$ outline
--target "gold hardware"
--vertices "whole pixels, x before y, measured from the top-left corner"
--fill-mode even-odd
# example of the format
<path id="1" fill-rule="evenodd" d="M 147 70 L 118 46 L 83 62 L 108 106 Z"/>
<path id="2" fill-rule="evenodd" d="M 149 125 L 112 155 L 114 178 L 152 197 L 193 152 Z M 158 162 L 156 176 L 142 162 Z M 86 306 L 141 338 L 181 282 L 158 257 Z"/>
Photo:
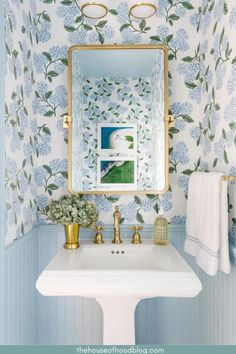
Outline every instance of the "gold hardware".
<path id="1" fill-rule="evenodd" d="M 167 120 L 169 128 L 176 126 L 175 125 L 175 119 L 173 115 L 168 115 L 167 118 Z"/>
<path id="2" fill-rule="evenodd" d="M 157 10 L 157 6 L 151 3 L 141 2 L 142 3 L 133 4 L 135 5 L 131 6 L 129 13 L 135 18 L 140 19 L 146 19 L 151 17 L 154 16 Z M 140 17 L 142 16 L 137 16 L 133 15 L 132 11 L 137 8 L 142 6 L 146 6 L 152 8 L 154 10 L 152 14 L 148 16 L 142 17 L 144 16 Z"/>
<path id="3" fill-rule="evenodd" d="M 61 117 L 63 117 L 63 128 L 68 129 L 69 127 L 69 123 L 72 123 L 72 117 L 66 114 L 65 114 Z"/>
<path id="4" fill-rule="evenodd" d="M 84 16 L 91 19 L 100 19 L 105 17 L 108 13 L 108 9 L 106 5 L 99 2 L 90 2 L 83 4 L 81 7 L 81 11 Z M 100 7 L 105 10 L 105 12 L 103 16 L 96 16 L 92 17 L 85 14 L 84 9 L 90 6 L 96 6 Z"/>
<path id="5" fill-rule="evenodd" d="M 113 213 L 114 223 L 114 238 L 112 242 L 113 243 L 118 244 L 122 243 L 122 241 L 120 237 L 120 224 L 121 214 L 119 210 L 119 206 L 115 206 L 115 212 Z"/>
<path id="6" fill-rule="evenodd" d="M 66 237 L 66 243 L 64 244 L 64 248 L 67 249 L 76 249 L 80 247 L 78 240 L 79 235 L 79 231 L 80 225 L 78 224 L 71 224 L 67 225 L 64 225 Z"/>
<path id="7" fill-rule="evenodd" d="M 139 231 L 143 230 L 143 226 L 132 226 L 134 227 L 129 227 L 129 229 L 134 230 L 133 236 L 132 239 L 131 243 L 132 242 L 134 244 L 141 244 L 142 242 L 141 237 Z"/>
<path id="8" fill-rule="evenodd" d="M 231 176 L 233 175 L 229 176 L 225 175 L 221 177 L 223 181 L 236 181 L 236 176 Z"/>
<path id="9" fill-rule="evenodd" d="M 96 226 L 95 228 L 97 232 L 96 233 L 95 238 L 93 242 L 93 243 L 98 244 L 103 244 L 104 242 L 102 232 L 104 229 L 104 227 L 102 226 Z"/>
<path id="10" fill-rule="evenodd" d="M 129 49 L 136 50 L 141 50 L 139 49 L 148 50 L 159 49 L 163 51 L 164 61 L 164 117 L 168 117 L 169 107 L 168 82 L 168 49 L 165 45 L 161 44 L 154 45 L 152 44 L 136 44 L 129 45 L 117 44 L 115 45 L 74 45 L 69 48 L 68 53 L 68 116 L 72 117 L 72 78 L 73 68 L 72 64 L 73 54 L 74 51 L 80 51 L 87 50 L 85 51 L 102 50 L 125 50 Z M 169 189 L 169 120 L 165 119 L 164 124 L 165 148 L 165 185 L 164 189 L 160 190 L 156 190 L 118 191 L 109 190 L 105 192 L 106 195 L 115 195 L 119 194 L 126 195 L 134 194 L 138 195 L 155 194 L 159 194 L 167 192 Z M 89 191 L 74 191 L 72 184 L 72 124 L 68 124 L 68 188 L 69 192 L 74 193 L 81 195 L 102 195 L 105 191 L 95 191 L 97 190 Z"/>

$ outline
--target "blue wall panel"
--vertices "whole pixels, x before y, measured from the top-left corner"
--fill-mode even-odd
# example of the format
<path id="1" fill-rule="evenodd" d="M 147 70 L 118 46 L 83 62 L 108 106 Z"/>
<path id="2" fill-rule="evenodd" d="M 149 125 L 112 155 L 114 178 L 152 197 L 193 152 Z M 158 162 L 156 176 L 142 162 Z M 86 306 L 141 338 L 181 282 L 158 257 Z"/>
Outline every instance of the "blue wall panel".
<path id="1" fill-rule="evenodd" d="M 0 344 L 16 344 L 20 345 L 37 344 L 37 293 L 35 288 L 35 284 L 37 277 L 37 230 L 33 230 L 23 239 L 15 242 L 9 247 L 4 250 L 4 297 L 3 302 L 4 308 L 2 313 L 4 321 L 1 331 L 3 334 L 3 338 Z"/>

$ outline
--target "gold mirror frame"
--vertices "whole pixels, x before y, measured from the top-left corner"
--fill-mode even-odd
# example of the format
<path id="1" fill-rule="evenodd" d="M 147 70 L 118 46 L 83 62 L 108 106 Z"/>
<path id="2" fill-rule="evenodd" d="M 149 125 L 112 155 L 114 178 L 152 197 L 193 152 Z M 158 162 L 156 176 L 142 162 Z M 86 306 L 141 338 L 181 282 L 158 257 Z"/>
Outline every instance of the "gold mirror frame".
<path id="1" fill-rule="evenodd" d="M 68 129 L 68 190 L 72 193 L 82 195 L 103 195 L 101 194 L 112 195 L 120 194 L 125 195 L 136 195 L 159 194 L 166 193 L 169 189 L 169 129 L 173 124 L 174 119 L 169 114 L 168 78 L 168 48 L 163 45 L 155 45 L 150 44 L 146 45 L 85 45 L 87 46 L 75 45 L 71 46 L 68 51 L 68 114 L 63 116 L 63 126 Z M 126 50 L 128 49 L 134 50 L 147 49 L 145 50 L 154 49 L 163 50 L 164 58 L 164 99 L 165 97 L 164 107 L 165 151 L 165 188 L 162 190 L 154 190 L 112 191 L 74 191 L 72 187 L 72 125 L 73 123 L 72 114 L 72 60 L 74 51 L 83 50 Z"/>

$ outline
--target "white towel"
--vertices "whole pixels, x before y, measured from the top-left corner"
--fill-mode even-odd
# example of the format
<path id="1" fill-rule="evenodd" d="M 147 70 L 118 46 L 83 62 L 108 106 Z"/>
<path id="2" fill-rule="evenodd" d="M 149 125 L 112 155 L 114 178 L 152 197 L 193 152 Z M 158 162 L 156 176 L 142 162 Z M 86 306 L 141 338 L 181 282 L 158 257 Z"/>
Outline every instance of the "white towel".
<path id="1" fill-rule="evenodd" d="M 187 209 L 186 232 L 185 251 L 191 255 L 196 257 L 197 264 L 209 275 L 216 275 L 218 270 L 226 273 L 230 273 L 230 266 L 228 242 L 228 214 L 227 191 L 227 181 L 221 181 L 222 174 L 215 172 L 208 173 L 200 172 L 191 174 L 189 183 Z"/>

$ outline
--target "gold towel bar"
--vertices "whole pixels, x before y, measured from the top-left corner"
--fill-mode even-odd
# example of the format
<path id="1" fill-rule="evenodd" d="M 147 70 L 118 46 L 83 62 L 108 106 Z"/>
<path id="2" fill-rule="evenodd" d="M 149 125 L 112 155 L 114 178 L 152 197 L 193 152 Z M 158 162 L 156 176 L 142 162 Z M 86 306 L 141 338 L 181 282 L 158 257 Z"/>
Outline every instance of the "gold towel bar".
<path id="1" fill-rule="evenodd" d="M 236 181 L 236 176 L 230 176 L 224 175 L 223 177 L 222 175 L 222 180 L 225 181 Z"/>

